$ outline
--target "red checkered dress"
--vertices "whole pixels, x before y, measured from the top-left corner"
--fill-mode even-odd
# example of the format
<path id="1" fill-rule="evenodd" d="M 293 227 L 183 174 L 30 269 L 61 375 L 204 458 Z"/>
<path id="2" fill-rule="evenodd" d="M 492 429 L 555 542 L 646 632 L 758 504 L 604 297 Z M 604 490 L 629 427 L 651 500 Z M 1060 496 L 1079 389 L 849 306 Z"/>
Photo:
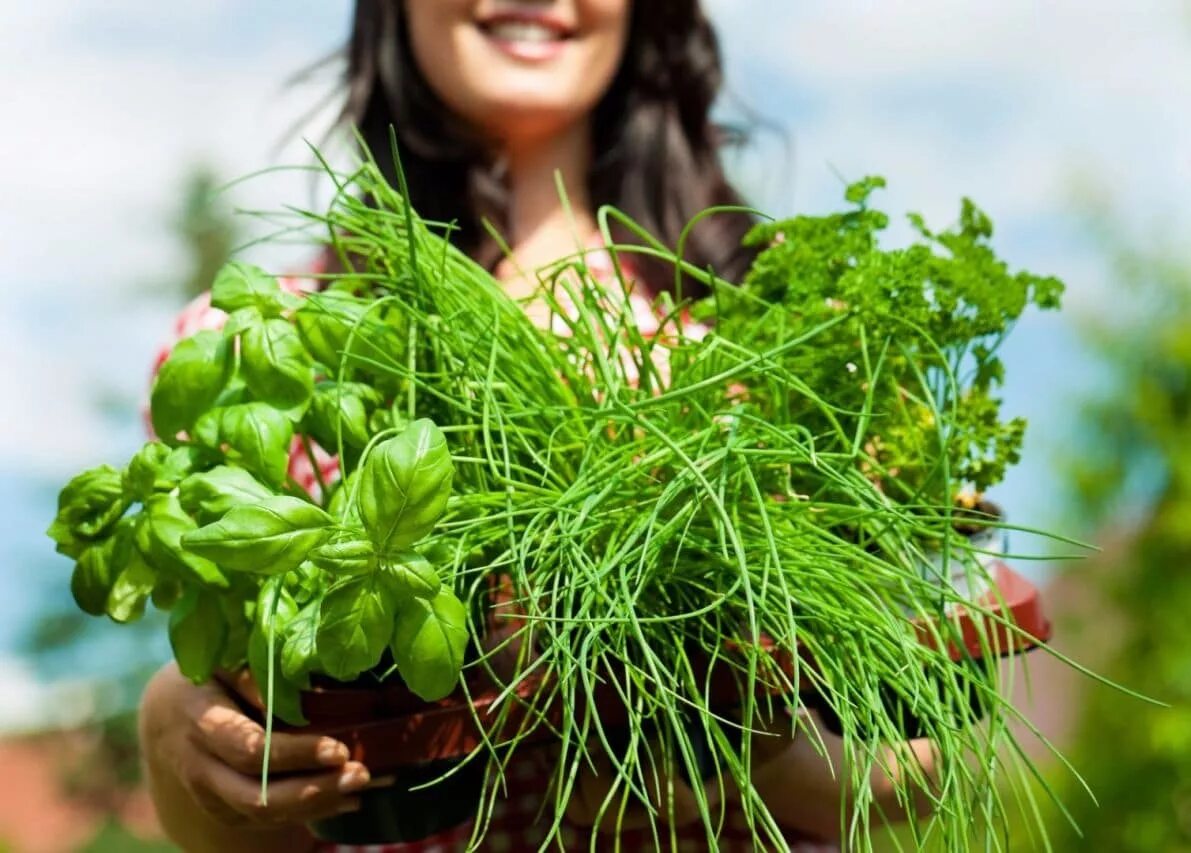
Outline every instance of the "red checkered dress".
<path id="1" fill-rule="evenodd" d="M 544 844 L 551 823 L 544 811 L 544 789 L 553 772 L 546 750 L 540 749 L 519 757 L 505 770 L 506 795 L 498 800 L 480 849 L 494 853 L 532 851 Z M 466 850 L 474 827 L 469 822 L 449 832 L 410 843 L 366 845 L 321 844 L 318 853 L 453 853 Z M 160 352 L 154 364 L 154 374 L 178 340 L 205 329 L 220 329 L 226 320 L 225 313 L 210 306 L 210 294 L 202 294 L 183 310 L 175 322 L 172 339 Z M 296 438 L 291 450 L 289 474 L 301 486 L 317 497 L 318 485 L 313 466 L 317 464 L 325 483 L 334 480 L 339 474 L 337 458 L 315 445 L 313 460 Z M 729 853 L 754 850 L 742 811 L 736 809 L 729 813 L 717 840 L 717 849 Z M 630 302 L 639 330 L 647 336 L 661 333 L 658 318 L 647 298 L 631 293 Z M 551 843 L 555 850 L 560 842 L 565 850 L 589 850 L 592 831 L 563 823 L 561 838 Z M 799 853 L 838 853 L 839 848 L 791 831 L 787 838 L 790 850 Z M 656 849 L 652 833 L 645 830 L 621 832 L 619 849 L 631 853 Z M 678 831 L 678 851 L 701 851 L 709 848 L 703 827 L 697 824 Z M 298 295 L 317 289 L 317 282 L 307 278 L 284 277 L 279 280 L 284 290 Z M 612 266 L 606 255 L 589 256 L 588 267 L 599 276 L 611 278 Z M 664 377 L 668 371 L 664 348 L 658 348 L 654 356 L 663 358 L 655 364 Z M 707 331 L 696 324 L 687 324 L 684 331 L 689 338 Z M 597 849 L 613 849 L 610 838 Z M 554 330 L 566 329 L 555 317 Z"/>

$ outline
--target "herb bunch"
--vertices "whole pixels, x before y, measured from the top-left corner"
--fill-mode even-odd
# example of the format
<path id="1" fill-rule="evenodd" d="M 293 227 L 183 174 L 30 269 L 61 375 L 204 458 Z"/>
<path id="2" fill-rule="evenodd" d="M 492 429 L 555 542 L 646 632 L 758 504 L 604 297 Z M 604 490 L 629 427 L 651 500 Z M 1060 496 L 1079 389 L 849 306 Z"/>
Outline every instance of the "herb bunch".
<path id="1" fill-rule="evenodd" d="M 659 812 L 674 808 L 672 797 L 653 798 L 668 768 L 735 781 L 758 845 L 782 844 L 780 827 L 751 784 L 753 745 L 777 727 L 826 747 L 812 717 L 784 714 L 783 707 L 819 704 L 838 719 L 851 794 L 839 814 L 850 847 L 869 847 L 873 771 L 890 773 L 905 804 L 925 789 L 936 810 L 915 836 L 965 850 L 976 814 L 994 846 L 1007 809 L 990 781 L 1012 739 L 993 632 L 984 632 L 985 657 L 953 660 L 955 606 L 966 607 L 985 629 L 1005 621 L 987 601 L 971 601 L 924 569 L 935 550 L 984 572 L 952 528 L 952 500 L 961 483 L 988 486 L 1014 459 L 1021 425 L 999 422 L 995 344 L 1028 303 L 1055 304 L 1058 282 L 1006 271 L 985 243 L 992 226 L 967 204 L 958 231 L 933 234 L 918 222 L 925 244 L 890 253 L 876 244 L 885 217 L 866 205 L 875 180 L 850 188 L 848 213 L 758 226 L 750 239 L 765 247 L 744 283 L 723 283 L 651 241 L 612 253 L 646 252 L 711 287 L 713 296 L 694 309 L 712 327 L 698 332 L 683 320 L 689 305 L 659 299 L 660 334 L 640 329 L 623 275 L 611 284 L 592 275 L 581 251 L 541 273 L 539 293 L 559 328 L 540 329 L 489 274 L 449 244 L 450 225 L 423 222 L 370 160 L 334 179 L 338 193 L 325 213 L 300 212 L 285 232 L 307 229 L 337 261 L 321 292 L 295 300 L 257 269 L 233 264 L 217 280 L 213 303 L 230 313 L 223 332 L 202 332 L 177 346 L 153 387 L 153 423 L 160 436 L 121 471 L 95 468 L 66 487 L 51 535 L 77 562 L 74 587 L 80 607 L 127 621 L 150 599 L 171 613 L 171 637 L 183 672 L 200 681 L 217 666 L 249 665 L 281 719 L 300 723 L 299 691 L 313 674 L 348 680 L 375 670 L 388 650 L 407 685 L 426 700 L 486 684 L 500 695 L 480 724 L 495 733 L 477 758 L 491 760 L 484 816 L 498 795 L 504 762 L 546 736 L 560 746 L 550 796 L 554 836 L 580 773 L 608 755 L 616 773 L 602 810 L 616 821 L 631 801 L 649 803 L 658 847 L 672 844 Z M 340 476 L 309 494 L 286 475 L 293 444 L 337 455 Z M 892 769 L 887 747 L 913 733 L 935 740 L 937 781 L 912 760 Z M 710 845 L 726 816 L 694 787 Z M 739 687 L 735 703 L 721 704 L 711 682 L 726 671 Z M 491 590 L 502 579 L 513 600 L 492 607 Z M 604 717 L 610 695 L 622 713 L 614 724 Z"/>
<path id="2" fill-rule="evenodd" d="M 783 352 L 777 363 L 814 389 L 830 389 L 834 411 L 830 417 L 806 407 L 782 413 L 820 436 L 850 441 L 863 434 L 864 463 L 875 482 L 895 491 L 895 499 L 947 505 L 955 498 L 949 489 L 967 485 L 980 493 L 1001 480 L 1007 468 L 1018 461 L 1025 423 L 1019 418 L 1002 421 L 995 392 L 1005 376 L 997 349 L 1025 308 L 1057 309 L 1063 287 L 1056 278 L 1010 271 L 989 245 L 993 230 L 991 219 L 965 198 L 957 227 L 935 233 L 917 213 L 908 217 L 920 241 L 900 249 L 885 249 L 878 242 L 889 216 L 869 205 L 870 194 L 886 184 L 882 178 L 869 178 L 847 187 L 848 211 L 817 217 L 807 216 L 757 225 L 745 240 L 762 250 L 739 288 L 723 287 L 700 309 L 726 337 L 761 348 L 777 345 L 799 330 L 838 318 L 839 322 L 816 338 L 814 345 Z"/>

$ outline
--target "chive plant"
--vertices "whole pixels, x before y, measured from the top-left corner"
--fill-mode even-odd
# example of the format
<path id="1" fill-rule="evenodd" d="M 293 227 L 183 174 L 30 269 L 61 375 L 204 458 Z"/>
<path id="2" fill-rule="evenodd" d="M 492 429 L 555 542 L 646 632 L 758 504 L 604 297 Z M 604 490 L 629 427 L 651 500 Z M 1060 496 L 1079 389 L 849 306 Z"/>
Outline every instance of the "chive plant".
<path id="1" fill-rule="evenodd" d="M 957 230 L 934 233 L 915 217 L 921 241 L 906 250 L 883 251 L 877 238 L 886 218 L 868 206 L 875 179 L 849 187 L 847 212 L 759 225 L 749 237 L 760 252 L 744 282 L 730 283 L 689 265 L 611 208 L 600 213 L 643 239 L 612 254 L 646 253 L 709 287 L 707 300 L 658 299 L 661 332 L 646 335 L 630 307 L 629 284 L 597 280 L 580 252 L 539 273 L 539 292 L 557 322 L 542 330 L 485 270 L 450 245 L 450 225 L 422 221 L 371 160 L 347 176 L 329 172 L 338 190 L 326 212 L 299 212 L 287 232 L 308 230 L 337 260 L 320 293 L 293 299 L 258 269 L 233 263 L 216 280 L 213 304 L 230 312 L 227 328 L 183 340 L 163 367 L 152 394 L 153 425 L 159 436 L 124 468 L 87 471 L 64 489 L 51 536 L 77 562 L 72 588 L 82 609 L 128 622 L 151 600 L 171 612 L 171 638 L 182 672 L 201 682 L 217 667 L 250 666 L 278 718 L 302 723 L 299 692 L 313 676 L 398 678 L 425 700 L 487 688 L 500 695 L 480 723 L 491 735 L 472 760 L 489 761 L 488 783 L 474 841 L 481 841 L 506 761 L 548 738 L 559 750 L 546 811 L 554 840 L 580 775 L 605 760 L 615 775 L 600 813 L 616 825 L 631 804 L 645 805 L 657 847 L 671 847 L 672 775 L 734 782 L 758 846 L 782 846 L 780 825 L 749 782 L 755 746 L 776 732 L 825 745 L 813 717 L 789 711 L 816 706 L 837 721 L 843 747 L 841 825 L 849 849 L 869 849 L 872 827 L 892 817 L 876 810 L 871 778 L 887 773 L 904 808 L 926 796 L 933 813 L 911 831 L 916 844 L 968 850 L 974 820 L 989 847 L 1001 847 L 1008 806 L 994 781 L 1006 767 L 1027 811 L 1032 767 L 1007 725 L 1019 715 L 1003 696 L 997 626 L 1015 632 L 993 602 L 968 600 L 929 567 L 937 552 L 975 576 L 984 571 L 954 524 L 955 495 L 964 487 L 987 488 L 1015 461 L 1023 425 L 999 419 L 997 344 L 1027 305 L 1057 306 L 1059 282 L 1007 270 L 987 246 L 992 224 L 966 201 Z M 340 475 L 310 494 L 286 475 L 292 445 L 336 453 Z M 956 608 L 966 608 L 981 630 L 984 655 L 957 658 Z M 929 772 L 897 745 L 913 735 L 932 739 L 935 767 Z M 693 786 L 711 847 L 726 814 Z M 509 594 L 493 607 L 498 581 Z M 711 328 L 691 329 L 688 312 Z"/>

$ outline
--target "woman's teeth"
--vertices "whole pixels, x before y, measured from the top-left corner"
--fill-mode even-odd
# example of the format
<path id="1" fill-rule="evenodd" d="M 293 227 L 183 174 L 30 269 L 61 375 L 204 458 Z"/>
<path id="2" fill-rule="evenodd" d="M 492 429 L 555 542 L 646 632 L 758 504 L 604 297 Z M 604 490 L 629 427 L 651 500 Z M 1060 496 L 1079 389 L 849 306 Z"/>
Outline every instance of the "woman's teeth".
<path id="1" fill-rule="evenodd" d="M 562 35 L 551 28 L 527 22 L 504 22 L 492 25 L 488 29 L 489 35 L 498 40 L 512 42 L 544 43 L 562 40 Z"/>

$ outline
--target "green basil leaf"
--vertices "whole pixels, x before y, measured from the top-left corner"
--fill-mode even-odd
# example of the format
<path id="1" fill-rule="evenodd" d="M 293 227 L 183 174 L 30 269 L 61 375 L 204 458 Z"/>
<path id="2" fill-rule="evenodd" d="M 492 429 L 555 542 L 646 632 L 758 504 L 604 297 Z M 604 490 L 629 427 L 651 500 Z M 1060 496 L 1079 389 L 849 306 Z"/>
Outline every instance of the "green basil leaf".
<path id="1" fill-rule="evenodd" d="M 131 459 L 123 475 L 122 482 L 126 497 L 144 502 L 155 492 L 171 491 L 200 463 L 203 453 L 201 449 L 188 446 L 171 448 L 160 442 L 156 441 L 145 444 Z"/>
<path id="2" fill-rule="evenodd" d="M 158 471 L 171 449 L 163 443 L 156 440 L 144 445 L 130 460 L 123 474 L 122 483 L 125 494 L 131 499 L 143 500 L 153 494 Z"/>
<path id="3" fill-rule="evenodd" d="M 309 559 L 286 576 L 286 585 L 292 592 L 298 604 L 303 606 L 311 600 L 322 595 L 328 584 L 328 576 Z"/>
<path id="4" fill-rule="evenodd" d="M 262 402 L 254 402 L 234 405 L 209 412 L 201 418 L 195 427 L 195 438 L 207 447 L 224 452 L 228 460 L 248 470 L 270 485 L 279 487 L 285 482 L 293 436 L 293 423 L 286 413 Z"/>
<path id="5" fill-rule="evenodd" d="M 106 614 L 108 605 L 108 598 L 118 571 L 112 561 L 116 538 L 112 537 L 92 546 L 82 553 L 76 564 L 71 579 L 71 593 L 78 607 L 86 613 L 97 616 Z"/>
<path id="6" fill-rule="evenodd" d="M 218 466 L 208 471 L 190 475 L 180 483 L 178 498 L 184 510 L 204 524 L 219 519 L 236 505 L 257 503 L 274 495 L 273 491 L 262 484 L 244 469 L 227 466 Z"/>
<path id="7" fill-rule="evenodd" d="M 275 317 L 280 315 L 288 303 L 276 279 L 257 266 L 238 261 L 233 261 L 224 265 L 214 279 L 211 291 L 211 305 L 230 314 L 245 309 L 255 309 L 266 317 Z"/>
<path id="8" fill-rule="evenodd" d="M 229 671 L 238 669 L 247 663 L 248 644 L 253 622 L 247 617 L 246 610 L 247 602 L 233 596 L 220 596 L 219 600 L 228 629 L 227 640 L 219 663 L 220 667 Z"/>
<path id="9" fill-rule="evenodd" d="M 449 591 L 443 588 L 432 599 L 410 598 L 399 606 L 391 642 L 391 649 L 400 675 L 412 691 L 425 701 L 435 701 L 449 695 L 458 683 L 468 640 L 466 607 Z"/>
<path id="10" fill-rule="evenodd" d="M 404 430 L 409 426 L 410 420 L 406 414 L 406 407 L 407 403 L 405 399 L 395 399 L 389 407 L 377 407 L 370 415 L 368 424 L 370 433 L 373 435 L 389 429 Z"/>
<path id="11" fill-rule="evenodd" d="M 286 626 L 284 643 L 280 659 L 282 672 L 285 678 L 294 683 L 303 683 L 317 663 L 316 644 L 322 599 L 314 599 L 305 605 Z"/>
<path id="12" fill-rule="evenodd" d="M 337 522 L 344 527 L 353 528 L 360 527 L 362 523 L 359 518 L 359 513 L 350 502 L 351 495 L 358 479 L 358 471 L 354 471 L 345 478 L 341 479 L 334 488 L 327 506 L 328 511 Z"/>
<path id="13" fill-rule="evenodd" d="M 158 580 L 157 573 L 144 558 L 138 548 L 133 546 L 134 532 L 116 536 L 111 559 L 112 568 L 117 573 L 108 596 L 106 608 L 109 618 L 118 623 L 128 623 L 137 620 L 143 613 L 145 605 Z M 146 526 L 147 520 L 141 515 L 130 526 L 130 532 Z"/>
<path id="14" fill-rule="evenodd" d="M 173 443 L 178 433 L 189 429 L 200 415 L 212 406 L 230 378 L 234 365 L 231 348 L 220 332 L 205 329 L 179 342 L 158 372 L 151 394 L 150 405 L 152 426 L 159 438 L 166 443 Z"/>
<path id="15" fill-rule="evenodd" d="M 121 473 L 109 465 L 102 465 L 77 475 L 59 493 L 57 515 L 46 532 L 57 544 L 57 550 L 78 559 L 91 542 L 109 532 L 121 518 L 129 506 L 129 500 L 124 496 Z"/>
<path id="16" fill-rule="evenodd" d="M 350 681 L 378 664 L 392 634 L 394 611 L 392 599 L 371 575 L 341 583 L 331 588 L 323 600 L 320 611 L 316 642 L 320 669 L 329 676 L 344 681 Z"/>
<path id="17" fill-rule="evenodd" d="M 321 570 L 335 576 L 357 576 L 374 572 L 378 566 L 378 560 L 372 543 L 361 536 L 353 534 L 322 545 L 311 554 L 311 561 Z"/>
<path id="18" fill-rule="evenodd" d="M 204 557 L 191 551 L 182 544 L 183 536 L 196 530 L 197 524 L 184 510 L 174 494 L 155 494 L 145 504 L 145 522 L 138 530 L 137 544 L 143 555 L 153 566 L 176 577 L 196 581 L 201 585 L 225 589 L 228 584 L 227 579 L 216 565 Z"/>
<path id="19" fill-rule="evenodd" d="M 249 327 L 241 336 L 241 370 L 248 387 L 257 399 L 280 408 L 294 408 L 303 406 L 309 401 L 314 387 L 314 370 L 312 361 L 294 327 L 284 319 L 272 319 Z"/>
<path id="20" fill-rule="evenodd" d="M 368 423 L 368 407 L 380 404 L 379 394 L 367 386 L 359 383 L 339 383 L 323 381 L 317 384 L 303 423 L 303 429 L 323 447 L 333 452 L 337 451 L 340 428 L 344 444 L 349 447 L 362 448 L 366 446 L 371 436 Z"/>
<path id="21" fill-rule="evenodd" d="M 365 338 L 376 324 L 366 321 L 370 303 L 341 291 L 327 291 L 307 296 L 302 305 L 294 314 L 296 327 L 307 349 L 316 361 L 334 370 L 338 369 L 353 329 L 359 327 L 352 339 L 354 353 L 368 352 L 373 348 L 364 345 Z"/>
<path id="22" fill-rule="evenodd" d="M 201 684 L 209 680 L 221 660 L 228 636 L 228 625 L 218 597 L 206 591 L 191 587 L 185 591 L 171 612 L 169 624 L 169 638 L 180 672 L 195 684 Z"/>
<path id="23" fill-rule="evenodd" d="M 282 634 L 287 623 L 297 615 L 297 607 L 280 582 L 281 577 L 269 579 L 262 587 L 257 602 L 253 628 L 249 636 L 247 657 L 249 668 L 262 698 L 268 698 L 269 639 L 273 637 L 273 664 L 274 668 L 273 715 L 292 725 L 305 725 L 307 721 L 302 713 L 299 687 L 284 678 L 280 658 L 283 647 Z"/>
<path id="24" fill-rule="evenodd" d="M 222 329 L 225 338 L 230 339 L 235 338 L 253 326 L 262 323 L 265 319 L 260 310 L 255 307 L 239 309 L 230 313 Z"/>
<path id="25" fill-rule="evenodd" d="M 212 406 L 213 409 L 227 408 L 236 405 L 253 401 L 246 384 L 238 375 L 234 375 L 228 384 L 216 399 Z M 195 433 L 199 430 L 196 422 Z"/>
<path id="26" fill-rule="evenodd" d="M 207 558 L 230 571 L 279 576 L 298 567 L 329 535 L 332 520 L 322 509 L 306 501 L 291 496 L 272 496 L 255 504 L 234 506 L 221 520 L 188 533 L 183 540 L 184 546 L 194 553 Z"/>
<path id="27" fill-rule="evenodd" d="M 382 555 L 408 548 L 429 533 L 444 511 L 450 494 L 453 466 L 445 438 L 439 429 L 429 420 L 421 419 L 409 425 L 402 433 L 377 445 L 369 455 L 360 470 L 361 479 L 359 509 L 363 525 Z"/>
<path id="28" fill-rule="evenodd" d="M 441 580 L 435 569 L 426 558 L 415 552 L 399 552 L 386 561 L 382 569 L 385 582 L 391 586 L 398 600 L 414 597 L 429 599 L 437 594 L 441 586 Z"/>
<path id="29" fill-rule="evenodd" d="M 159 576 L 150 596 L 152 603 L 159 611 L 170 611 L 177 603 L 183 593 L 183 587 L 177 578 Z"/>

